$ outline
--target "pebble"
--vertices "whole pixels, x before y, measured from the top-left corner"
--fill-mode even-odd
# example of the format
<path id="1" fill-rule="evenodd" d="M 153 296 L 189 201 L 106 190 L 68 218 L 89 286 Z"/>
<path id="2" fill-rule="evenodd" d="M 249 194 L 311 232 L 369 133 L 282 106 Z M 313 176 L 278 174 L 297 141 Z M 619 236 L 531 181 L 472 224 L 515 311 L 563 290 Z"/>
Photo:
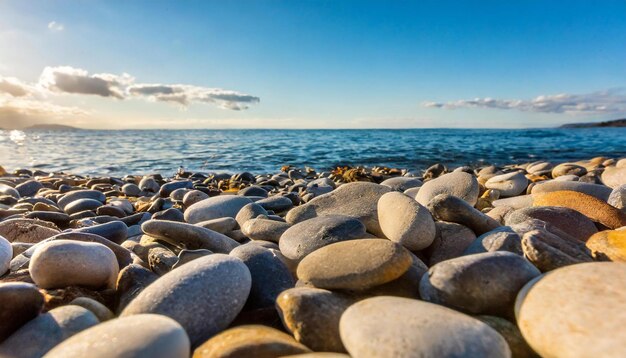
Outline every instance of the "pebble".
<path id="1" fill-rule="evenodd" d="M 389 187 L 383 186 L 378 184 L 363 182 L 354 182 L 341 185 L 330 193 L 316 197 L 307 203 L 294 208 L 289 211 L 286 217 L 287 222 L 292 225 L 318 216 L 335 215 L 342 215 L 351 216 L 359 219 L 366 227 L 368 232 L 373 234 L 382 236 L 383 234 L 378 221 L 377 204 L 381 196 L 390 191 Z"/>
<path id="2" fill-rule="evenodd" d="M 622 185 L 626 185 L 626 167 L 606 167 L 602 173 L 601 178 L 602 182 L 609 187 L 616 188 Z"/>
<path id="3" fill-rule="evenodd" d="M 330 215 L 318 217 L 303 221 L 292 226 L 281 235 L 279 242 L 280 251 L 288 258 L 294 260 L 301 260 L 314 251 L 331 244 L 343 241 L 358 239 L 362 238 L 366 236 L 366 229 L 362 222 L 352 217 L 340 215 Z"/>
<path id="4" fill-rule="evenodd" d="M 475 209 L 465 201 L 457 197 L 445 194 L 440 194 L 433 198 L 427 206 L 435 219 L 442 221 L 458 223 L 470 228 L 479 236 L 500 226 L 500 223 L 490 217 Z"/>
<path id="5" fill-rule="evenodd" d="M 193 358 L 216 358 L 221 357 L 225 358 L 246 357 L 280 357 L 288 355 L 310 352 L 307 347 L 297 342 L 290 336 L 273 328 L 261 325 L 245 325 L 226 330 L 207 341 L 196 349 L 193 354 Z"/>
<path id="6" fill-rule="evenodd" d="M 252 196 L 268 198 L 268 194 L 267 190 L 266 190 L 261 187 L 256 185 L 252 185 L 241 190 L 237 193 L 237 195 L 246 196 Z"/>
<path id="7" fill-rule="evenodd" d="M 101 303 L 91 298 L 85 297 L 78 297 L 70 302 L 70 305 L 74 305 L 82 307 L 90 311 L 97 317 L 100 322 L 103 322 L 114 318 L 115 316 L 111 310 L 107 307 Z"/>
<path id="8" fill-rule="evenodd" d="M 497 175 L 492 177 L 485 183 L 485 187 L 489 189 L 493 189 L 499 191 L 501 197 L 509 197 L 516 196 L 526 191 L 525 190 L 528 185 L 528 180 L 525 175 L 521 172 L 512 172 L 505 174 Z"/>
<path id="9" fill-rule="evenodd" d="M 479 194 L 479 185 L 476 178 L 472 175 L 464 172 L 455 172 L 451 173 L 448 173 L 424 183 L 415 198 L 421 205 L 427 206 L 432 199 L 441 194 L 448 194 L 459 198 L 467 202 L 472 206 L 476 204 Z"/>
<path id="10" fill-rule="evenodd" d="M 242 229 L 243 234 L 252 240 L 256 240 L 269 241 L 278 243 L 284 232 L 290 228 L 290 225 L 284 222 L 261 218 L 254 218 L 256 219 L 247 220 Z"/>
<path id="11" fill-rule="evenodd" d="M 551 173 L 553 178 L 565 175 L 571 175 L 571 174 L 579 176 L 585 175 L 587 173 L 587 169 L 583 166 L 572 163 L 561 163 L 554 167 Z"/>
<path id="12" fill-rule="evenodd" d="M 226 217 L 230 217 L 235 218 L 240 209 L 246 205 L 252 202 L 249 198 L 241 196 L 226 196 L 222 195 L 220 196 L 212 197 L 198 202 L 188 207 L 185 213 L 185 221 L 189 223 L 193 224 L 208 220 Z"/>
<path id="13" fill-rule="evenodd" d="M 244 227 L 243 226 L 247 220 L 253 219 L 261 215 L 265 216 L 269 215 L 267 211 L 260 205 L 256 203 L 249 203 L 242 207 L 237 214 L 235 219 L 240 227 Z"/>
<path id="14" fill-rule="evenodd" d="M 431 266 L 440 262 L 457 257 L 462 255 L 465 250 L 475 241 L 476 236 L 472 230 L 462 225 L 454 223 L 440 221 L 435 223 L 437 231 L 437 233 L 432 243 L 425 251 L 425 253 L 428 258 L 428 264 Z"/>
<path id="15" fill-rule="evenodd" d="M 112 221 L 105 223 L 86 227 L 77 229 L 73 229 L 71 232 L 75 233 L 92 234 L 100 236 L 107 239 L 112 242 L 118 244 L 122 243 L 127 239 L 128 235 L 128 227 L 123 222 L 119 221 Z"/>
<path id="16" fill-rule="evenodd" d="M 544 161 L 540 161 L 538 162 L 530 163 L 526 169 L 527 172 L 531 174 L 538 175 L 543 175 L 550 174 L 552 171 L 553 167 L 554 167 L 552 163 Z"/>
<path id="17" fill-rule="evenodd" d="M 469 255 L 488 252 L 504 251 L 514 253 L 523 256 L 522 244 L 520 235 L 508 226 L 502 226 L 481 235 L 472 242 L 464 251 L 463 255 Z"/>
<path id="18" fill-rule="evenodd" d="M 122 186 L 121 191 L 127 196 L 132 196 L 136 197 L 141 195 L 142 191 L 138 185 L 131 183 L 129 183 Z"/>
<path id="19" fill-rule="evenodd" d="M 222 218 L 218 218 L 200 222 L 195 224 L 194 225 L 215 231 L 219 233 L 225 234 L 233 230 L 237 227 L 238 223 L 234 218 L 230 217 L 224 217 Z"/>
<path id="20" fill-rule="evenodd" d="M 396 191 L 403 192 L 409 189 L 423 186 L 422 185 L 422 181 L 416 178 L 408 177 L 392 177 L 394 178 L 387 179 L 380 183 L 381 185 L 388 186 L 391 190 Z"/>
<path id="21" fill-rule="evenodd" d="M 0 276 L 4 275 L 8 271 L 10 267 L 10 263 L 13 257 L 13 247 L 9 241 L 4 238 L 5 237 L 0 236 Z"/>
<path id="22" fill-rule="evenodd" d="M 33 219 L 23 219 L 18 218 L 14 219 L 10 219 L 0 222 L 0 235 L 10 242 L 37 243 L 56 235 L 60 232 L 55 226 L 44 221 Z"/>
<path id="23" fill-rule="evenodd" d="M 257 201 L 256 203 L 262 206 L 264 209 L 273 211 L 277 213 L 283 212 L 292 208 L 294 204 L 289 198 L 281 196 L 275 196 Z"/>
<path id="24" fill-rule="evenodd" d="M 531 194 L 552 192 L 557 191 L 573 191 L 593 196 L 603 201 L 607 201 L 611 193 L 611 189 L 603 185 L 571 181 L 560 181 L 555 180 L 551 181 L 547 181 L 539 183 L 531 188 Z"/>
<path id="25" fill-rule="evenodd" d="M 94 199 L 85 198 L 83 199 L 79 199 L 71 202 L 66 205 L 64 209 L 66 213 L 70 215 L 79 213 L 85 211 L 94 211 L 99 207 L 103 206 L 103 203 L 99 201 Z"/>
<path id="26" fill-rule="evenodd" d="M 531 347 L 541 356 L 558 358 L 595 357 L 622 357 L 626 349 L 626 332 L 624 325 L 626 314 L 624 307 L 626 300 L 626 265 L 622 263 L 595 262 L 574 265 L 558 269 L 536 281 L 528 284 L 519 294 L 516 305 L 516 313 L 518 325 L 524 337 Z"/>
<path id="27" fill-rule="evenodd" d="M 209 195 L 199 190 L 190 190 L 184 195 L 183 199 L 183 203 L 184 207 L 188 207 L 196 203 L 205 199 L 209 198 Z"/>
<path id="28" fill-rule="evenodd" d="M 114 288 L 119 268 L 115 254 L 107 247 L 98 243 L 82 242 L 70 240 L 55 240 L 38 245 L 30 261 L 29 266 L 30 275 L 37 286 L 44 289 L 61 288 L 74 285 L 98 289 L 104 287 Z"/>
<path id="29" fill-rule="evenodd" d="M 495 357 L 511 357 L 511 352 L 504 338 L 488 325 L 476 319 L 445 307 L 417 300 L 393 297 L 374 297 L 359 302 L 349 307 L 342 316 L 340 322 L 341 338 L 351 357 L 355 358 L 420 357 Z"/>
<path id="30" fill-rule="evenodd" d="M 87 329 L 66 340 L 51 350 L 45 357 L 50 358 L 121 358 L 134 357 L 167 358 L 185 358 L 190 356 L 190 342 L 183 328 L 175 321 L 165 316 L 153 314 L 141 314 L 112 320 Z"/>
<path id="31" fill-rule="evenodd" d="M 219 253 L 228 253 L 240 244 L 224 235 L 206 228 L 184 223 L 170 221 L 156 220 L 150 220 L 142 223 L 142 229 L 144 233 L 174 245 L 182 245 L 188 249 L 207 249 Z"/>
<path id="32" fill-rule="evenodd" d="M 69 192 L 59 199 L 57 203 L 62 210 L 65 210 L 66 205 L 78 200 L 83 199 L 93 199 L 98 201 L 102 203 L 106 203 L 106 196 L 102 192 L 95 190 L 77 190 Z"/>
<path id="33" fill-rule="evenodd" d="M 566 240 L 546 230 L 540 229 L 530 231 L 524 234 L 522 240 L 522 246 L 525 257 L 543 272 L 546 272 L 560 267 L 592 261 L 592 255 L 582 242 L 574 240 Z"/>
<path id="34" fill-rule="evenodd" d="M 152 215 L 152 219 L 157 220 L 164 220 L 180 222 L 184 222 L 184 216 L 182 211 L 178 209 L 174 208 L 171 208 L 155 213 Z"/>
<path id="35" fill-rule="evenodd" d="M 250 272 L 244 263 L 236 258 L 221 254 L 214 254 L 199 258 L 164 275 L 148 286 L 128 304 L 122 313 L 121 317 L 145 313 L 152 313 L 165 315 L 177 321 L 186 331 L 194 348 L 226 328 L 235 318 L 244 306 L 251 289 L 251 277 Z"/>
<path id="36" fill-rule="evenodd" d="M 618 230 L 608 230 L 597 233 L 589 238 L 586 243 L 586 247 L 592 252 L 593 257 L 599 260 L 604 260 L 620 262 L 626 262 L 626 230 L 616 231 Z"/>
<path id="37" fill-rule="evenodd" d="M 618 187 L 614 188 L 609 197 L 607 201 L 608 204 L 623 211 L 626 211 L 626 184 L 625 184 Z"/>
<path id="38" fill-rule="evenodd" d="M 159 278 L 159 276 L 148 269 L 138 264 L 133 263 L 121 270 L 118 276 L 116 287 L 115 301 L 116 311 L 118 314 L 144 289 Z"/>
<path id="39" fill-rule="evenodd" d="M 172 268 L 174 269 L 203 256 L 207 256 L 214 253 L 212 251 L 204 249 L 192 250 L 182 249 L 178 254 L 178 261 L 174 264 Z"/>
<path id="40" fill-rule="evenodd" d="M 526 342 L 517 326 L 509 321 L 500 317 L 484 315 L 475 316 L 475 318 L 485 323 L 498 332 L 506 341 L 512 353 L 512 357 L 519 358 L 538 358 L 538 356 Z"/>
<path id="41" fill-rule="evenodd" d="M 17 190 L 21 197 L 23 197 L 34 196 L 39 190 L 43 188 L 43 185 L 39 182 L 35 180 L 30 180 L 16 186 L 15 189 Z"/>
<path id="42" fill-rule="evenodd" d="M 537 219 L 551 224 L 575 238 L 584 242 L 598 231 L 594 223 L 584 215 L 577 211 L 569 208 L 564 207 L 536 206 L 517 210 L 510 213 L 505 220 L 505 224 L 510 226 L 521 223 L 530 219 Z"/>
<path id="43" fill-rule="evenodd" d="M 175 190 L 180 189 L 193 189 L 193 182 L 190 180 L 177 180 L 175 181 L 169 182 L 162 185 L 159 190 L 159 196 L 163 198 L 169 197 L 171 193 Z"/>
<path id="44" fill-rule="evenodd" d="M 378 217 L 381 229 L 386 238 L 390 240 L 401 244 L 408 249 L 412 251 L 419 251 L 431 245 L 436 236 L 436 228 L 432 216 L 428 210 L 412 198 L 396 191 L 382 195 L 378 202 Z"/>
<path id="45" fill-rule="evenodd" d="M 306 256 L 299 264 L 297 270 L 297 275 L 300 280 L 307 282 L 318 288 L 331 289 L 364 290 L 395 280 L 407 271 L 411 267 L 412 259 L 408 251 L 400 245 L 387 240 L 379 239 L 360 239 L 335 243 L 321 248 Z"/>
<path id="46" fill-rule="evenodd" d="M 0 283 L 0 302 L 3 302 L 0 306 L 0 322 L 3 322 L 0 326 L 0 343 L 22 326 L 39 315 L 43 307 L 44 302 L 44 298 L 35 285 L 29 283 L 19 282 L 13 282 L 11 283 Z"/>

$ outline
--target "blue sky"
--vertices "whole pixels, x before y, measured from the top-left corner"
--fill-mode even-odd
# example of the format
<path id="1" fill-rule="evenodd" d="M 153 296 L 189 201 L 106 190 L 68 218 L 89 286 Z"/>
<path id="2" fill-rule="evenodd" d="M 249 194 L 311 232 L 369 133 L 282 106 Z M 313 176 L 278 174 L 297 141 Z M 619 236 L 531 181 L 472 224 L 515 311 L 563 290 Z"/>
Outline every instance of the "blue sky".
<path id="1" fill-rule="evenodd" d="M 92 128 L 331 128 L 376 127 L 545 127 L 563 123 L 616 118 L 626 115 L 626 1 L 316 1 L 0 1 L 0 127 L 46 122 L 64 123 Z M 25 91 L 8 91 L 22 86 Z"/>

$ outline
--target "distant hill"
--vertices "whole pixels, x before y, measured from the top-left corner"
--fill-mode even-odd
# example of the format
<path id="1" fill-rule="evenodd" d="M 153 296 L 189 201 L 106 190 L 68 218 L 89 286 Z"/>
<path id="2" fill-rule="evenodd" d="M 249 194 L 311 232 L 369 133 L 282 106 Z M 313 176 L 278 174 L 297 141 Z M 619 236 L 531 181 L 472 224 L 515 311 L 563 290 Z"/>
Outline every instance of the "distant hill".
<path id="1" fill-rule="evenodd" d="M 565 124 L 559 127 L 562 128 L 587 128 L 610 127 L 626 127 L 626 119 L 620 119 L 608 121 L 599 122 L 581 123 L 575 123 Z"/>
<path id="2" fill-rule="evenodd" d="M 36 124 L 38 125 L 34 125 L 24 128 L 26 130 L 78 130 L 81 128 L 78 128 L 70 126 L 57 124 Z"/>

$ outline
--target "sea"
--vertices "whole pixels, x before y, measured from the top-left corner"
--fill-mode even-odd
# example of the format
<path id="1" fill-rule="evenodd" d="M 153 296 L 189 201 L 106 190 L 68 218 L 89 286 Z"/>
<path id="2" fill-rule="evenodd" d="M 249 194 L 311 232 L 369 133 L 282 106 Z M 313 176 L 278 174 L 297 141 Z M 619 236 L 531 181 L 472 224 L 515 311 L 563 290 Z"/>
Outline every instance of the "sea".
<path id="1" fill-rule="evenodd" d="M 248 171 L 257 174 L 278 172 L 282 166 L 310 167 L 320 171 L 333 169 L 338 166 L 382 166 L 421 170 L 435 163 L 442 163 L 450 168 L 465 165 L 477 166 L 488 164 L 502 165 L 545 160 L 557 163 L 603 156 L 617 158 L 626 157 L 626 128 L 584 128 L 580 129 L 388 129 L 336 130 L 49 130 L 0 130 L 0 165 L 9 170 L 20 168 L 37 169 L 48 172 L 62 171 L 75 174 L 116 176 L 156 173 L 171 175 L 180 168 L 191 171 L 229 173 Z"/>

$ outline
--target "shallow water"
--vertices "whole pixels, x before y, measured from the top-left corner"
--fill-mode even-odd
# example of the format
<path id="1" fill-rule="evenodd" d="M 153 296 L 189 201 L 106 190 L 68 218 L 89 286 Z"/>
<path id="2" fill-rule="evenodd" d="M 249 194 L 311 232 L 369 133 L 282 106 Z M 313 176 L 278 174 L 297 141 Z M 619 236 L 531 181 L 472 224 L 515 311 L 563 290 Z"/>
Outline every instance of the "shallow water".
<path id="1" fill-rule="evenodd" d="M 590 158 L 595 156 L 626 157 L 626 128 L 594 128 L 590 129 L 542 129 L 520 130 L 446 129 L 358 130 L 152 130 L 118 131 L 83 130 L 57 131 L 0 131 L 0 164 L 9 170 L 26 167 L 52 171 L 61 170 L 74 173 L 110 175 L 141 174 L 157 172 L 170 174 L 181 166 L 189 170 L 228 172 L 249 171 L 255 173 L 276 172 L 283 165 L 310 166 L 319 170 L 329 169 L 339 165 L 378 165 L 414 169 L 423 169 L 436 161 L 452 166 L 486 163 L 501 164 L 533 161 L 543 159 L 559 162 Z"/>

